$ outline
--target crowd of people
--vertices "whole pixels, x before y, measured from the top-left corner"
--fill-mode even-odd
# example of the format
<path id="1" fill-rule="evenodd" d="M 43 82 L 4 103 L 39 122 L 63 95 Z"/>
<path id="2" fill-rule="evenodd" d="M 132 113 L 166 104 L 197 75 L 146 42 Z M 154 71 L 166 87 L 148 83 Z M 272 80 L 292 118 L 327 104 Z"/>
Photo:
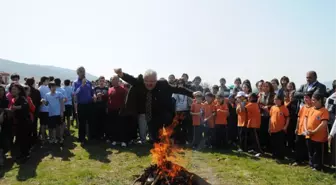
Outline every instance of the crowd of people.
<path id="1" fill-rule="evenodd" d="M 77 70 L 78 79 L 72 81 L 68 79 L 62 81 L 58 78 L 44 76 L 38 82 L 33 78 L 24 78 L 25 84 L 19 84 L 20 78 L 19 74 L 11 74 L 11 83 L 6 86 L 0 86 L 0 165 L 3 165 L 7 154 L 14 146 L 18 146 L 19 152 L 15 157 L 18 162 L 24 162 L 28 160 L 33 146 L 48 143 L 64 147 L 64 139 L 71 134 L 70 128 L 78 129 L 78 141 L 84 146 L 88 140 L 96 140 L 109 143 L 113 146 L 120 144 L 123 148 L 133 143 L 140 144 L 159 142 L 159 129 L 170 124 L 174 118 L 179 118 L 179 123 L 175 128 L 172 138 L 175 144 L 198 150 L 206 148 L 224 149 L 235 146 L 239 152 L 248 152 L 258 157 L 269 154 L 277 160 L 288 158 L 293 158 L 293 165 L 300 165 L 308 161 L 311 168 L 315 170 L 322 170 L 324 165 L 335 165 L 336 151 L 335 135 L 336 131 L 335 117 L 336 111 L 336 79 L 332 85 L 332 89 L 327 90 L 326 86 L 317 81 L 317 74 L 313 71 L 308 71 L 306 77 L 307 83 L 297 89 L 295 83 L 290 81 L 285 75 L 281 79 L 261 80 L 255 83 L 256 92 L 252 92 L 252 83 L 248 80 L 235 79 L 233 88 L 227 87 L 225 78 L 219 79 L 219 85 L 215 85 L 209 88 L 201 86 L 202 79 L 197 75 L 190 83 L 188 75 L 184 74 L 177 80 L 173 74 L 166 79 L 157 79 L 157 72 L 149 70 L 142 75 L 135 77 L 125 73 L 120 69 L 115 69 L 116 74 L 107 81 L 102 75 L 97 81 L 90 81 L 85 78 L 85 68 L 80 66 Z"/>

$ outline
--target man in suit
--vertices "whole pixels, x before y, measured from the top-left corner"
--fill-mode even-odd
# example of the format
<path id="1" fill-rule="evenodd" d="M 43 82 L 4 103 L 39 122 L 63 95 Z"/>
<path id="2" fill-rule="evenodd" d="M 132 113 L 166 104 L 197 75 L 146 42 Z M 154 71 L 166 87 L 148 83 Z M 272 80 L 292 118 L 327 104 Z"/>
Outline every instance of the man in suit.
<path id="1" fill-rule="evenodd" d="M 295 98 L 299 99 L 303 99 L 305 93 L 311 91 L 309 92 L 318 93 L 322 95 L 322 96 L 327 97 L 326 86 L 323 84 L 317 81 L 317 75 L 315 71 L 308 71 L 306 75 L 307 84 L 302 85 L 295 94 Z"/>
<path id="2" fill-rule="evenodd" d="M 186 95 L 192 98 L 193 94 L 192 91 L 183 87 L 170 85 L 167 80 L 157 80 L 157 73 L 152 70 L 147 70 L 143 76 L 143 78 L 136 78 L 124 72 L 120 69 L 115 69 L 115 73 L 122 79 L 131 85 L 135 91 L 130 91 L 137 94 L 135 95 L 128 95 L 126 102 L 125 108 L 132 107 L 136 109 L 136 111 L 144 112 L 148 127 L 148 130 L 152 141 L 156 142 L 159 140 L 158 133 L 160 129 L 164 126 L 171 124 L 173 117 L 174 108 L 172 104 L 172 95 L 173 93 Z M 137 97 L 135 98 L 129 98 L 131 97 Z"/>

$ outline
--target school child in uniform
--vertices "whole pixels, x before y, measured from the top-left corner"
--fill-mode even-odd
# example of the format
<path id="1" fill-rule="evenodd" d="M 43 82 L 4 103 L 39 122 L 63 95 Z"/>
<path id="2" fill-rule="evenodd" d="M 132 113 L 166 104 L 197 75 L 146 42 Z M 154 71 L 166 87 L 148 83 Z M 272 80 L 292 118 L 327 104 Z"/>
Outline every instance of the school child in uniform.
<path id="1" fill-rule="evenodd" d="M 285 105 L 284 104 L 284 97 L 281 95 L 276 95 L 274 99 L 274 103 L 275 105 L 271 107 L 270 112 L 269 131 L 271 142 L 272 157 L 281 160 L 285 159 L 284 158 L 285 152 L 284 154 L 285 146 L 285 133 L 287 129 L 289 122 L 289 112 Z"/>
<path id="2" fill-rule="evenodd" d="M 235 146 L 237 141 L 238 135 L 238 126 L 237 128 L 238 116 L 236 110 L 236 104 L 234 95 L 230 95 L 228 99 L 228 103 L 227 104 L 229 112 L 228 119 L 228 144 L 232 144 Z"/>
<path id="3" fill-rule="evenodd" d="M 253 93 L 251 93 L 248 98 L 248 102 L 245 107 L 246 108 L 247 116 L 247 128 L 248 140 L 250 144 L 252 151 L 253 152 L 257 152 L 256 155 L 257 156 L 259 157 L 262 152 L 263 154 L 263 152 L 260 145 L 259 136 L 259 131 L 261 123 L 261 116 L 259 106 L 257 102 L 258 101 L 258 97 L 257 94 Z"/>
<path id="4" fill-rule="evenodd" d="M 192 104 L 190 113 L 192 117 L 192 122 L 194 130 L 194 134 L 193 138 L 192 147 L 193 149 L 197 149 L 202 139 L 203 129 L 202 130 L 203 125 L 201 125 L 201 123 L 203 120 L 204 119 L 202 114 L 203 112 L 202 107 L 204 106 L 202 105 L 203 97 L 202 92 L 198 91 L 196 91 L 194 97 L 195 95 L 195 100 Z"/>
<path id="5" fill-rule="evenodd" d="M 238 129 L 239 147 L 238 152 L 247 151 L 247 130 L 246 125 L 247 119 L 247 115 L 245 107 L 246 103 L 246 95 L 244 92 L 240 91 L 241 92 L 238 92 L 236 97 L 237 105 L 236 111 L 238 116 L 238 123 L 237 121 Z"/>
<path id="6" fill-rule="evenodd" d="M 204 111 L 204 117 L 203 124 L 206 126 L 205 137 L 207 147 L 212 148 L 212 144 L 213 146 L 215 143 L 215 123 L 216 108 L 214 104 L 214 99 L 215 96 L 210 92 L 209 92 L 205 94 L 205 102 L 204 102 L 202 107 Z"/>
<path id="7" fill-rule="evenodd" d="M 63 144 L 64 139 L 63 137 L 64 131 L 64 127 L 62 127 L 62 122 L 64 103 L 65 98 L 61 92 L 57 91 L 56 90 L 57 86 L 54 82 L 50 82 L 49 84 L 50 92 L 45 95 L 45 99 L 41 99 L 42 103 L 48 106 L 49 118 L 48 124 L 48 128 L 50 133 L 50 143 L 55 144 L 57 143 L 56 136 L 56 129 L 59 129 L 59 144 Z"/>
<path id="8" fill-rule="evenodd" d="M 306 116 L 311 109 L 312 108 L 312 104 L 311 100 L 312 96 L 312 92 L 307 92 L 304 96 L 304 106 L 301 107 L 299 111 L 298 116 L 297 123 L 295 131 L 296 135 L 295 144 L 295 162 L 291 165 L 295 166 L 300 164 L 306 160 L 308 159 L 308 152 L 306 136 L 305 127 L 305 120 Z"/>
<path id="9" fill-rule="evenodd" d="M 227 105 L 225 102 L 224 92 L 216 95 L 217 105 L 216 103 L 216 108 L 215 127 L 215 146 L 216 148 L 220 148 L 226 146 L 227 144 L 228 139 L 227 138 L 227 125 L 228 109 Z"/>
<path id="10" fill-rule="evenodd" d="M 65 91 L 66 97 L 65 107 L 64 116 L 64 122 L 66 122 L 65 126 L 66 124 L 67 135 L 71 135 L 70 131 L 71 123 L 71 116 L 73 113 L 73 108 L 72 103 L 74 94 L 72 86 L 70 86 L 70 80 L 66 79 L 68 80 L 64 80 L 64 85 L 63 90 Z"/>
<path id="11" fill-rule="evenodd" d="M 306 130 L 308 138 L 308 147 L 309 159 L 309 163 L 312 169 L 317 170 L 322 170 L 323 167 L 325 147 L 326 143 L 328 140 L 328 126 L 329 114 L 328 110 L 324 106 L 323 99 L 323 95 L 319 94 L 313 94 L 312 99 L 312 103 L 313 107 L 306 115 L 306 120 L 305 122 L 306 126 Z"/>

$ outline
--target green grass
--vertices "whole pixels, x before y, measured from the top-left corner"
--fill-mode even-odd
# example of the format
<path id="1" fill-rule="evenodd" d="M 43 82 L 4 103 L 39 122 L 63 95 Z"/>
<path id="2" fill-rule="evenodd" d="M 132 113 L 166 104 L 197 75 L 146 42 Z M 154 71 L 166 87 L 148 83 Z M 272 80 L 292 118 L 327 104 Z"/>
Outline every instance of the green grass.
<path id="1" fill-rule="evenodd" d="M 107 144 L 103 143 L 92 143 L 82 148 L 78 143 L 73 142 L 73 138 L 67 141 L 64 151 L 54 146 L 47 146 L 43 148 L 39 148 L 34 151 L 31 158 L 27 163 L 20 166 L 16 164 L 11 160 L 8 161 L 5 168 L 0 171 L 0 184 L 13 185 L 19 184 L 30 185 L 102 185 L 106 184 L 113 185 L 125 185 L 132 184 L 136 175 L 141 174 L 143 169 L 147 167 L 151 164 L 151 159 L 149 151 L 152 146 L 134 146 L 124 149 L 118 147 L 113 149 Z M 322 185 L 331 185 L 336 183 L 335 174 L 331 173 L 325 173 L 313 171 L 306 167 L 293 167 L 283 164 L 277 164 L 274 160 L 264 158 L 258 159 L 246 154 L 239 154 L 231 151 L 223 152 L 194 152 L 187 149 L 183 154 L 183 161 L 179 161 L 184 167 L 205 179 L 212 184 L 224 185 L 229 184 L 256 184 L 260 185 L 267 184 L 280 184 L 285 185 L 289 184 Z"/>

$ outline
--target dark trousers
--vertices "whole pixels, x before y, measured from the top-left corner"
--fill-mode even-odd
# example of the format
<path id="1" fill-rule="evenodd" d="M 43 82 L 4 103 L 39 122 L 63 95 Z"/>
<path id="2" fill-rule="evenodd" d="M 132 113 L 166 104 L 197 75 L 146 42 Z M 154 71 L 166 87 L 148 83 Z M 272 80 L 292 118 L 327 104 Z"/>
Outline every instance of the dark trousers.
<path id="1" fill-rule="evenodd" d="M 38 115 L 39 111 L 36 111 L 35 116 L 34 114 L 34 119 L 32 123 L 32 132 L 33 138 L 37 138 L 38 136 L 38 130 L 37 132 L 38 126 Z"/>
<path id="2" fill-rule="evenodd" d="M 194 129 L 194 133 L 193 131 L 194 135 L 192 145 L 194 147 L 198 147 L 200 143 L 203 138 L 203 131 L 204 129 L 203 128 L 205 127 L 201 126 L 195 126 L 193 127 Z"/>
<path id="3" fill-rule="evenodd" d="M 179 123 L 174 129 L 173 137 L 176 142 L 179 143 L 184 144 L 187 142 L 185 141 L 192 142 L 193 136 L 193 128 L 192 123 L 191 116 L 189 111 L 179 111 L 181 112 L 176 112 L 176 115 L 183 115 L 183 118 Z"/>
<path id="4" fill-rule="evenodd" d="M 248 142 L 249 149 L 253 149 L 255 151 L 261 153 L 263 152 L 261 148 L 259 137 L 259 129 L 255 128 L 247 128 Z"/>
<path id="5" fill-rule="evenodd" d="M 319 142 L 313 141 L 309 139 L 307 141 L 308 145 L 309 161 L 310 166 L 315 169 L 320 170 L 322 169 L 324 160 L 325 144 L 324 142 Z"/>
<path id="6" fill-rule="evenodd" d="M 136 140 L 138 136 L 137 137 L 138 123 L 138 117 L 136 116 L 130 115 L 126 115 L 124 116 L 123 117 L 123 121 L 124 127 L 126 134 L 126 142 L 133 141 L 131 140 Z"/>
<path id="7" fill-rule="evenodd" d="M 93 139 L 100 139 L 104 137 L 104 128 L 106 120 L 107 115 L 106 110 L 106 106 L 97 104 L 95 104 L 94 109 L 94 118 L 92 124 L 93 124 L 91 128 L 92 128 L 91 135 Z"/>
<path id="8" fill-rule="evenodd" d="M 0 138 L 0 148 L 3 152 L 3 154 L 7 153 L 10 149 L 13 141 L 12 126 L 10 122 L 9 124 L 9 120 L 7 120 L 1 125 Z"/>
<path id="9" fill-rule="evenodd" d="M 228 127 L 227 125 L 228 133 L 228 140 L 234 143 L 236 143 L 237 142 L 238 134 L 237 120 L 237 116 L 236 114 L 232 115 L 230 113 L 230 116 L 228 118 Z"/>
<path id="10" fill-rule="evenodd" d="M 270 117 L 268 116 L 262 116 L 261 118 L 260 135 L 260 143 L 263 150 L 269 151 L 270 149 L 270 136 L 268 131 L 269 127 L 269 121 Z"/>
<path id="11" fill-rule="evenodd" d="M 272 133 L 271 134 L 270 139 L 272 152 L 272 156 L 277 159 L 284 159 L 285 151 L 285 133 L 282 131 L 278 131 L 280 132 Z"/>
<path id="12" fill-rule="evenodd" d="M 295 146 L 295 158 L 296 162 L 300 163 L 305 161 L 308 160 L 308 154 L 307 141 L 304 135 L 296 135 Z"/>
<path id="13" fill-rule="evenodd" d="M 147 123 L 148 127 L 148 131 L 150 138 L 150 140 L 154 142 L 158 142 L 160 140 L 159 137 L 159 130 L 163 128 L 163 126 L 167 126 L 171 124 L 173 120 L 173 117 L 171 113 L 167 112 L 164 113 L 156 115 L 153 115 L 153 118 Z"/>
<path id="14" fill-rule="evenodd" d="M 217 148 L 222 148 L 226 146 L 227 144 L 228 138 L 227 129 L 227 125 L 221 124 L 216 124 L 215 127 L 215 142 L 214 146 Z"/>
<path id="15" fill-rule="evenodd" d="M 19 123 L 18 122 L 16 133 L 16 145 L 18 145 L 19 146 L 20 154 L 21 157 L 25 157 L 29 155 L 30 152 L 29 152 L 32 145 L 32 125 L 31 121 L 24 121 Z"/>
<path id="16" fill-rule="evenodd" d="M 78 122 L 79 127 L 78 132 L 78 137 L 81 142 L 85 141 L 86 133 L 87 135 L 86 129 L 86 125 L 88 125 L 89 131 L 89 136 L 88 134 L 89 139 L 91 138 L 90 133 L 93 129 L 92 128 L 93 124 L 92 123 L 93 113 L 93 109 L 92 105 L 94 104 L 89 103 L 91 104 L 78 104 L 78 118 L 79 124 Z"/>
<path id="17" fill-rule="evenodd" d="M 127 132 L 128 126 L 126 121 L 125 123 L 125 116 L 121 116 L 120 114 L 120 110 L 115 110 L 113 111 L 109 111 L 108 114 L 108 118 L 106 122 L 106 126 L 105 129 L 107 133 L 107 137 L 112 141 L 121 142 L 127 142 L 127 141 L 129 137 L 127 134 Z"/>
<path id="18" fill-rule="evenodd" d="M 297 121 L 297 117 L 290 117 L 290 121 L 288 127 L 287 126 L 286 139 L 286 144 L 288 152 L 291 153 L 295 148 L 295 139 L 296 137 L 295 132 Z"/>
<path id="19" fill-rule="evenodd" d="M 336 166 L 336 139 L 334 136 L 331 143 L 331 149 L 330 147 L 331 151 L 331 165 L 332 165 Z"/>
<path id="20" fill-rule="evenodd" d="M 239 145 L 240 149 L 244 151 L 247 151 L 247 128 L 245 127 L 238 127 L 238 131 Z"/>

